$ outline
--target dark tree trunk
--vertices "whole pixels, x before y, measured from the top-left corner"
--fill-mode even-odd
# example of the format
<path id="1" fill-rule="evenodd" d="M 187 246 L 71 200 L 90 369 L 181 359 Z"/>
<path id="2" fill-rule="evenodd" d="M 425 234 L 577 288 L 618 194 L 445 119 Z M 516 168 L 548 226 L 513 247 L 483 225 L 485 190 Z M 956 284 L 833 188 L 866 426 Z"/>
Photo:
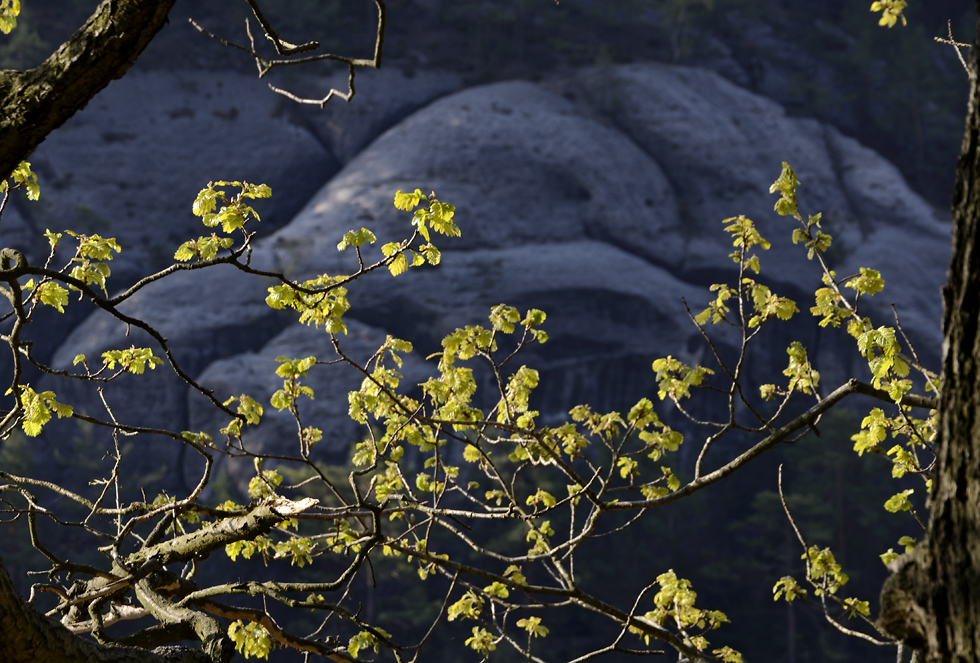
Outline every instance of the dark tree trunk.
<path id="1" fill-rule="evenodd" d="M 165 23 L 175 0 L 105 0 L 82 27 L 38 68 L 22 72 L 11 70 L 0 71 L 0 176 L 5 177 L 39 145 L 48 134 L 68 120 L 110 82 L 124 74 Z M 0 659 L 6 663 L 86 663 L 95 662 L 170 663 L 208 660 L 202 652 L 181 648 L 165 648 L 155 653 L 133 648 L 101 646 L 72 634 L 57 621 L 39 614 L 23 602 L 0 559 Z"/>
<path id="2" fill-rule="evenodd" d="M 35 611 L 21 599 L 0 559 L 0 660 L 4 663 L 210 663 L 210 658 L 200 651 L 182 647 L 162 648 L 156 651 L 125 647 L 102 646 L 74 634 L 58 622 Z"/>
<path id="3" fill-rule="evenodd" d="M 945 294 L 944 341 L 944 381 L 940 419 L 941 445 L 928 538 L 929 576 L 934 583 L 933 610 L 937 625 L 936 636 L 940 660 L 953 662 L 980 661 L 980 325 L 980 233 L 980 92 L 976 78 L 980 39 L 975 39 L 971 57 L 973 76 L 962 155 L 959 159 L 953 205 L 953 251 Z"/>
<path id="4" fill-rule="evenodd" d="M 978 34 L 971 53 L 972 80 L 965 135 L 957 170 L 953 207 L 953 246 L 947 285 L 944 292 L 944 376 L 940 413 L 940 446 L 932 496 L 932 509 L 926 541 L 907 559 L 900 561 L 897 573 L 887 581 L 882 594 L 882 625 L 917 649 L 923 649 L 930 663 L 977 663 L 980 659 L 980 244 L 980 93 L 975 74 L 980 53 L 980 38 Z"/>
<path id="5" fill-rule="evenodd" d="M 0 177 L 6 178 L 20 162 L 27 158 L 46 136 L 81 109 L 110 82 L 124 74 L 166 22 L 168 14 L 176 0 L 104 0 L 83 26 L 39 67 L 22 72 L 13 70 L 0 70 Z"/>

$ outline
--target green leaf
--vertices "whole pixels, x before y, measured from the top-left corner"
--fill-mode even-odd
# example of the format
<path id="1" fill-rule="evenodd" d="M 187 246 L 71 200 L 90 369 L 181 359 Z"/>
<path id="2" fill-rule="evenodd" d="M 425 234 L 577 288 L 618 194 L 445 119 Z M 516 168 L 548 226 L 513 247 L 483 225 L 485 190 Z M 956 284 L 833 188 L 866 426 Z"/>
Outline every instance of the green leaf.
<path id="1" fill-rule="evenodd" d="M 217 191 L 210 184 L 207 188 L 200 191 L 198 195 L 195 199 L 192 205 L 192 213 L 196 216 L 200 216 L 205 217 L 213 212 L 216 207 L 220 195 L 223 199 L 223 194 Z"/>
<path id="2" fill-rule="evenodd" d="M 724 663 L 743 663 L 742 655 L 737 651 L 728 646 L 713 650 L 713 653 Z"/>
<path id="3" fill-rule="evenodd" d="M 489 317 L 494 329 L 509 334 L 514 333 L 517 324 L 521 319 L 520 315 L 517 309 L 511 306 L 503 304 L 499 304 L 492 309 Z"/>
<path id="4" fill-rule="evenodd" d="M 836 562 L 834 555 L 829 548 L 820 549 L 812 545 L 801 558 L 808 560 L 810 569 L 810 580 L 825 582 L 816 584 L 824 586 L 829 594 L 835 594 L 839 588 L 849 582 L 849 577 L 843 572 L 840 564 Z M 818 596 L 825 590 L 821 588 L 817 590 Z"/>
<path id="5" fill-rule="evenodd" d="M 222 405 L 227 406 L 238 401 L 237 413 L 244 417 L 246 424 L 253 425 L 257 425 L 264 412 L 262 406 L 255 400 L 251 397 L 245 394 L 238 396 L 234 396 L 225 401 Z"/>
<path id="6" fill-rule="evenodd" d="M 762 237 L 756 228 L 753 221 L 743 215 L 724 219 L 725 229 L 733 238 L 733 246 L 739 250 L 732 254 L 733 260 L 738 264 L 746 252 L 756 246 L 766 250 L 770 249 L 770 243 Z M 754 266 L 754 270 L 758 273 L 758 261 Z"/>
<path id="7" fill-rule="evenodd" d="M 640 486 L 641 493 L 646 500 L 651 500 L 663 497 L 670 493 L 669 489 L 666 487 L 648 484 L 646 485 Z"/>
<path id="8" fill-rule="evenodd" d="M 308 564 L 312 563 L 312 553 L 314 549 L 314 544 L 309 538 L 303 537 L 292 537 L 284 541 L 280 542 L 275 545 L 274 559 L 278 559 L 289 558 L 291 566 L 297 566 L 301 568 Z"/>
<path id="9" fill-rule="evenodd" d="M 901 555 L 896 552 L 891 548 L 888 548 L 890 549 L 884 553 L 880 554 L 879 556 L 882 561 L 886 566 L 896 559 Z"/>
<path id="10" fill-rule="evenodd" d="M 542 505 L 546 508 L 552 508 L 558 503 L 555 497 L 546 491 L 539 487 L 536 493 L 528 497 L 526 503 L 530 506 L 535 506 Z"/>
<path id="11" fill-rule="evenodd" d="M 495 581 L 490 585 L 483 589 L 485 594 L 499 598 L 504 599 L 508 598 L 509 594 L 509 591 L 506 585 L 504 585 L 497 581 Z"/>
<path id="12" fill-rule="evenodd" d="M 904 0 L 877 0 L 871 4 L 871 12 L 882 12 L 882 16 L 879 20 L 879 26 L 891 28 L 895 26 L 898 20 L 901 19 L 903 27 L 908 24 L 902 12 L 906 7 L 908 3 Z"/>
<path id="13" fill-rule="evenodd" d="M 527 327 L 539 326 L 544 323 L 547 317 L 544 311 L 536 309 L 529 309 L 521 324 Z"/>
<path id="14" fill-rule="evenodd" d="M 690 397 L 690 389 L 701 385 L 705 378 L 715 372 L 710 369 L 700 366 L 690 367 L 670 356 L 653 361 L 653 366 L 659 386 L 659 397 L 664 401 L 668 396 L 675 401 L 685 397 Z"/>
<path id="15" fill-rule="evenodd" d="M 221 225 L 224 232 L 229 233 L 241 228 L 250 219 L 260 220 L 259 216 L 254 209 L 242 202 L 242 198 L 263 198 L 271 196 L 271 189 L 265 184 L 255 185 L 234 181 L 221 181 L 211 183 L 204 189 L 200 191 L 192 206 L 192 214 L 202 217 L 203 224 L 210 227 Z M 229 199 L 222 187 L 240 187 L 240 193 Z M 218 209 L 218 203 L 224 204 Z"/>
<path id="16" fill-rule="evenodd" d="M 289 407 L 292 402 L 287 392 L 280 389 L 275 392 L 270 398 L 270 404 L 279 411 L 283 410 Z"/>
<path id="17" fill-rule="evenodd" d="M 698 325 L 704 325 L 710 318 L 711 324 L 716 324 L 724 320 L 729 308 L 726 302 L 737 295 L 736 291 L 724 284 L 714 284 L 710 287 L 710 291 L 717 292 L 715 301 L 709 304 L 709 307 L 696 316 L 695 320 Z"/>
<path id="18" fill-rule="evenodd" d="M 775 316 L 781 320 L 788 320 L 798 311 L 795 302 L 787 298 L 780 297 L 772 293 L 768 287 L 758 284 L 748 279 L 742 279 L 748 285 L 756 314 L 749 321 L 748 325 L 751 329 L 761 324 Z"/>
<path id="19" fill-rule="evenodd" d="M 69 291 L 53 281 L 43 281 L 35 290 L 34 296 L 43 303 L 56 309 L 60 313 L 64 313 L 64 306 L 68 304 Z"/>
<path id="20" fill-rule="evenodd" d="M 256 500 L 261 500 L 274 495 L 275 489 L 282 483 L 283 478 L 276 469 L 271 470 L 261 470 L 261 473 L 251 478 L 248 487 L 248 493 L 250 497 Z"/>
<path id="21" fill-rule="evenodd" d="M 408 193 L 401 191 L 397 191 L 394 198 L 394 204 L 396 208 L 405 211 L 410 211 L 420 204 L 424 200 L 428 198 L 422 193 L 420 189 L 416 189 L 414 193 Z"/>
<path id="22" fill-rule="evenodd" d="M 631 408 L 627 416 L 627 422 L 634 426 L 635 429 L 641 430 L 652 424 L 660 423 L 657 415 L 654 411 L 652 402 L 646 398 L 642 398 L 639 402 Z"/>
<path id="23" fill-rule="evenodd" d="M 468 462 L 474 463 L 475 462 L 479 462 L 483 457 L 478 447 L 474 445 L 467 445 L 463 451 L 463 458 Z"/>
<path id="24" fill-rule="evenodd" d="M 238 620 L 228 626 L 228 636 L 235 645 L 236 650 L 246 658 L 255 657 L 264 659 L 268 658 L 273 645 L 273 641 L 264 627 L 254 622 L 245 622 Z"/>
<path id="25" fill-rule="evenodd" d="M 447 612 L 448 620 L 453 621 L 461 617 L 467 619 L 475 620 L 481 615 L 484 599 L 472 590 L 468 590 L 459 600 L 450 606 Z"/>
<path id="26" fill-rule="evenodd" d="M 276 361 L 280 364 L 275 371 L 276 375 L 283 378 L 292 379 L 307 375 L 308 371 L 316 364 L 316 356 L 310 356 L 300 359 L 293 359 L 283 356 L 277 356 Z"/>
<path id="27" fill-rule="evenodd" d="M 790 603 L 797 598 L 806 596 L 807 591 L 799 586 L 796 580 L 790 576 L 784 576 L 773 586 L 774 601 L 779 600 L 780 596 L 785 596 L 785 600 Z"/>
<path id="28" fill-rule="evenodd" d="M 799 185 L 799 181 L 791 166 L 787 163 L 783 162 L 780 177 L 770 186 L 770 193 L 774 193 L 779 192 L 782 196 L 775 206 L 775 211 L 781 215 L 792 215 L 797 212 L 796 193 L 796 189 Z"/>
<path id="29" fill-rule="evenodd" d="M 541 624 L 541 619 L 538 617 L 530 617 L 517 620 L 517 626 L 524 629 L 533 637 L 544 637 L 548 635 L 549 629 Z"/>
<path id="30" fill-rule="evenodd" d="M 879 272 L 868 268 L 860 267 L 860 275 L 847 281 L 845 286 L 854 290 L 860 294 L 872 295 L 883 290 L 884 286 L 884 282 Z"/>
<path id="31" fill-rule="evenodd" d="M 128 349 L 107 351 L 102 354 L 103 362 L 110 370 L 114 370 L 118 362 L 122 370 L 135 374 L 143 374 L 147 365 L 152 370 L 163 363 L 162 359 L 154 356 L 152 350 L 148 348 L 136 348 L 132 346 Z"/>
<path id="32" fill-rule="evenodd" d="M 453 219 L 455 208 L 452 204 L 441 202 L 437 200 L 433 200 L 430 204 L 429 211 L 429 220 L 431 227 L 441 234 L 458 237 L 462 234 Z"/>
<path id="33" fill-rule="evenodd" d="M 265 184 L 251 184 L 245 183 L 242 185 L 242 196 L 250 198 L 268 198 L 272 196 L 271 188 Z"/>
<path id="34" fill-rule="evenodd" d="M 504 571 L 504 576 L 513 582 L 522 585 L 527 585 L 527 579 L 523 574 L 521 568 L 515 565 L 511 565 Z"/>
<path id="35" fill-rule="evenodd" d="M 638 463 L 634 459 L 627 457 L 618 457 L 616 464 L 619 468 L 620 477 L 625 479 L 629 477 L 632 483 L 632 478 L 638 474 Z"/>
<path id="36" fill-rule="evenodd" d="M 807 394 L 811 394 L 815 388 L 819 386 L 820 374 L 810 365 L 805 347 L 799 341 L 793 341 L 787 349 L 789 360 L 787 368 L 783 370 L 783 375 L 790 378 L 788 388 L 790 392 L 797 391 Z"/>
<path id="37" fill-rule="evenodd" d="M 341 242 L 337 246 L 338 251 L 344 251 L 350 246 L 359 247 L 366 243 L 373 244 L 376 240 L 376 236 L 369 230 L 363 227 L 356 231 L 349 231 L 345 233 Z"/>
<path id="38" fill-rule="evenodd" d="M 353 659 L 357 659 L 360 651 L 370 648 L 376 653 L 379 653 L 380 643 L 376 636 L 372 633 L 368 631 L 360 631 L 358 634 L 350 638 L 347 650 Z"/>
<path id="39" fill-rule="evenodd" d="M 815 317 L 824 316 L 818 324 L 822 327 L 830 326 L 837 327 L 844 320 L 850 317 L 851 313 L 842 304 L 842 298 L 832 286 L 818 289 L 815 293 L 815 299 L 816 305 L 809 310 Z M 835 275 L 832 270 L 829 275 L 824 275 L 824 283 L 830 286 Z"/>
<path id="40" fill-rule="evenodd" d="M 94 260 L 111 260 L 113 251 L 117 253 L 121 252 L 121 248 L 114 238 L 104 238 L 97 234 L 89 235 L 75 233 L 71 231 L 65 231 L 72 236 L 78 238 L 79 244 L 77 251 L 78 255 L 84 258 Z"/>
<path id="41" fill-rule="evenodd" d="M 479 627 L 473 627 L 472 632 L 473 636 L 465 640 L 465 645 L 484 655 L 495 650 L 496 646 L 493 635 L 484 629 Z"/>
<path id="42" fill-rule="evenodd" d="M 395 258 L 389 263 L 388 268 L 392 276 L 396 277 L 403 273 L 408 269 L 409 265 L 407 258 L 404 252 L 402 252 L 395 256 Z"/>
<path id="43" fill-rule="evenodd" d="M 59 403 L 55 398 L 54 392 L 46 391 L 38 394 L 30 386 L 23 386 L 21 390 L 20 398 L 23 409 L 22 427 L 27 436 L 34 437 L 40 434 L 44 425 L 50 421 L 52 413 L 60 418 L 73 416 L 73 409 L 70 405 Z"/>
<path id="44" fill-rule="evenodd" d="M 901 537 L 898 542 L 899 544 L 903 546 L 906 553 L 911 552 L 917 545 L 917 541 L 913 538 L 907 535 Z"/>
<path id="45" fill-rule="evenodd" d="M 855 598 L 846 598 L 844 601 L 844 607 L 846 608 L 848 617 L 852 618 L 858 615 L 865 617 L 870 617 L 870 606 L 868 601 L 861 601 Z"/>
<path id="46" fill-rule="evenodd" d="M 213 438 L 212 436 L 206 433 L 202 432 L 195 433 L 191 431 L 181 431 L 181 437 L 187 440 L 198 444 L 207 445 Z"/>
<path id="47" fill-rule="evenodd" d="M 174 259 L 183 262 L 193 259 L 197 255 L 196 248 L 196 242 L 192 240 L 183 243 L 174 254 Z"/>
<path id="48" fill-rule="evenodd" d="M 0 4 L 0 31 L 7 35 L 17 26 L 17 18 L 21 11 L 20 0 L 3 0 Z"/>
<path id="49" fill-rule="evenodd" d="M 441 252 L 433 244 L 427 244 L 424 248 L 423 253 L 426 261 L 431 265 L 435 266 L 441 264 Z"/>
<path id="50" fill-rule="evenodd" d="M 250 209 L 252 208 L 228 207 L 223 207 L 210 224 L 206 222 L 206 225 L 221 225 L 223 232 L 230 233 L 242 227 L 245 222 L 245 209 Z"/>
<path id="51" fill-rule="evenodd" d="M 900 511 L 907 511 L 912 509 L 912 505 L 908 498 L 912 494 L 914 493 L 914 489 L 908 489 L 892 496 L 885 502 L 884 507 L 886 510 L 892 513 L 896 513 Z"/>
<path id="52" fill-rule="evenodd" d="M 29 200 L 35 201 L 39 199 L 39 188 L 36 175 L 31 169 L 31 164 L 23 160 L 14 170 L 10 177 L 14 183 L 14 188 L 26 187 L 26 194 Z M 8 4 L 11 0 L 3 0 L 0 4 L 0 31 L 9 32 L 9 30 L 4 30 L 4 17 L 10 17 L 10 13 L 4 14 L 11 11 L 10 5 Z M 0 182 L 0 192 L 6 191 L 8 185 L 7 181 L 4 180 Z M 19 0 L 12 0 L 17 10 L 19 13 Z M 14 19 L 11 28 L 17 23 Z M 12 15 L 16 16 L 16 12 Z"/>
<path id="53" fill-rule="evenodd" d="M 174 255 L 174 258 L 179 261 L 187 261 L 196 257 L 202 261 L 209 261 L 214 259 L 220 249 L 230 249 L 233 245 L 233 240 L 229 237 L 220 237 L 213 234 L 209 237 L 200 237 L 195 240 L 191 240 L 182 244 Z"/>

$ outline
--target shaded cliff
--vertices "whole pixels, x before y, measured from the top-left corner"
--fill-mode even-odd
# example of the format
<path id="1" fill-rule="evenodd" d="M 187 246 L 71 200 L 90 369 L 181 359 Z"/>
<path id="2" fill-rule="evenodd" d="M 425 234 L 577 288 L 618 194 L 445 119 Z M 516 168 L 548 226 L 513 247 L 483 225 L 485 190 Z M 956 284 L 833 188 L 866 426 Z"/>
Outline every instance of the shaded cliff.
<path id="1" fill-rule="evenodd" d="M 410 80 L 394 74 L 350 105 L 315 118 L 280 112 L 272 101 L 233 105 L 246 79 L 210 74 L 196 85 L 224 83 L 195 108 L 206 121 L 184 128 L 181 100 L 173 94 L 188 75 L 153 73 L 127 77 L 146 109 L 161 109 L 142 121 L 169 141 L 196 148 L 200 161 L 172 147 L 150 153 L 141 128 L 126 129 L 134 137 L 110 144 L 113 159 L 79 168 L 85 141 L 105 142 L 106 126 L 124 128 L 132 95 L 108 95 L 48 142 L 36 161 L 54 172 L 83 172 L 47 193 L 45 207 L 24 225 L 69 212 L 82 194 L 126 248 L 113 268 L 125 276 L 161 259 L 148 254 L 148 239 L 169 246 L 199 233 L 188 203 L 207 179 L 247 179 L 272 183 L 274 199 L 264 214 L 253 264 L 299 277 L 354 270 L 353 256 L 335 249 L 344 231 L 369 226 L 383 243 L 407 236 L 410 217 L 391 206 L 395 190 L 431 189 L 455 204 L 463 238 L 442 241 L 443 264 L 400 276 L 374 274 L 350 287 L 352 338 L 340 340 L 364 361 L 388 333 L 413 341 L 420 358 L 438 350 L 441 337 L 456 327 L 484 321 L 490 307 L 501 302 L 546 310 L 551 341 L 525 360 L 544 375 L 539 408 L 552 419 L 583 401 L 601 408 L 623 408 L 654 391 L 651 360 L 669 354 L 695 360 L 705 352 L 683 302 L 700 311 L 709 299 L 706 285 L 734 277 L 721 220 L 741 213 L 751 217 L 775 246 L 763 258 L 764 280 L 806 310 L 820 274 L 789 241 L 791 222 L 774 214 L 768 187 L 786 159 L 801 177 L 801 203 L 808 212 L 823 211 L 826 227 L 835 237 L 832 266 L 844 275 L 866 265 L 881 269 L 888 287 L 869 309 L 891 322 L 890 302 L 897 303 L 904 328 L 927 360 L 938 356 L 941 285 L 948 253 L 948 224 L 911 190 L 891 163 L 825 124 L 788 116 L 782 107 L 705 70 L 653 64 L 590 69 L 538 83 L 508 82 L 460 90 L 452 75 Z M 326 334 L 291 328 L 291 318 L 264 306 L 266 283 L 222 268 L 201 274 L 187 273 L 149 287 L 127 306 L 167 336 L 184 368 L 223 398 L 247 389 L 265 398 L 278 386 L 270 356 L 333 356 Z M 108 386 L 106 395 L 119 419 L 215 433 L 226 422 L 162 369 L 149 376 Z M 810 324 L 777 334 L 757 355 L 751 380 L 768 379 L 785 365 L 785 347 L 793 335 L 802 335 L 828 385 L 862 370 L 858 356 L 830 335 L 817 342 Z M 355 372 L 338 369 L 322 380 L 305 416 L 329 433 L 320 449 L 342 454 L 359 433 L 346 416 L 346 392 L 361 382 Z M 96 314 L 74 326 L 70 317 L 52 354 L 55 367 L 66 367 L 79 352 L 94 358 L 105 350 L 143 342 L 139 334 Z M 83 410 L 99 411 L 97 397 L 48 377 L 40 383 Z M 253 440 L 265 448 L 286 443 L 290 422 L 272 416 Z M 415 106 L 371 104 L 394 87 L 408 91 Z M 236 146 L 241 155 L 211 162 L 209 141 Z M 427 369 L 417 361 L 407 369 L 411 385 L 423 380 Z M 149 455 L 142 461 L 171 469 L 176 461 Z M 217 114 L 222 109 L 237 108 L 234 117 Z M 361 134 L 346 130 L 357 119 Z M 377 127 L 374 141 L 363 127 Z"/>

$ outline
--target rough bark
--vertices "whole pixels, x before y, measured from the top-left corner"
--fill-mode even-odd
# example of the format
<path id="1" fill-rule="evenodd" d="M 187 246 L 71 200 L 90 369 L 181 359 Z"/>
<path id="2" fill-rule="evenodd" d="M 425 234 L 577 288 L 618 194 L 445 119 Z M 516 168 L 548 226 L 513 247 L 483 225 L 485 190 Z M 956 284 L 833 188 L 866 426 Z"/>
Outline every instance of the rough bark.
<path id="1" fill-rule="evenodd" d="M 177 647 L 162 648 L 155 652 L 129 647 L 106 647 L 74 635 L 56 620 L 44 616 L 31 608 L 21 599 L 0 559 L 0 661 L 8 663 L 210 663 L 211 659 L 199 650 Z"/>
<path id="2" fill-rule="evenodd" d="M 82 27 L 40 66 L 28 71 L 0 70 L 0 174 L 4 178 L 40 144 L 48 134 L 68 120 L 112 80 L 123 75 L 162 27 L 175 0 L 104 0 Z M 0 660 L 9 663 L 81 662 L 188 663 L 210 660 L 201 652 L 181 647 L 162 648 L 156 653 L 134 648 L 102 646 L 74 635 L 58 622 L 34 611 L 21 599 L 0 559 Z"/>
<path id="3" fill-rule="evenodd" d="M 110 82 L 124 74 L 165 23 L 175 0 L 104 0 L 81 28 L 39 67 L 26 71 L 0 70 L 0 176 L 6 178 L 20 162 L 27 158 L 46 136 L 81 109 Z"/>
<path id="4" fill-rule="evenodd" d="M 173 626 L 188 625 L 191 632 L 181 632 L 201 641 L 204 651 L 180 647 L 162 647 L 150 652 L 137 648 L 98 645 L 73 634 L 58 622 L 36 612 L 20 598 L 0 559 L 0 661 L 7 663 L 68 663 L 84 661 L 114 663 L 128 662 L 213 663 L 231 660 L 234 655 L 234 647 L 221 625 L 212 617 L 186 608 L 178 608 L 160 595 L 151 583 L 144 579 L 136 581 L 136 596 L 161 624 Z M 225 519 L 194 532 L 145 549 L 127 557 L 128 566 L 158 566 L 205 556 L 230 542 L 252 539 L 267 532 L 285 519 L 302 512 L 316 504 L 316 500 L 309 498 L 295 502 L 279 498 L 257 506 L 245 515 Z M 104 588 L 105 580 L 97 577 L 87 585 L 86 592 Z"/>
<path id="5" fill-rule="evenodd" d="M 938 653 L 943 661 L 980 661 L 980 246 L 977 241 L 980 219 L 980 90 L 976 78 L 980 44 L 979 38 L 972 49 L 971 65 L 974 72 L 962 154 L 959 160 L 953 206 L 953 250 L 945 296 L 944 343 L 944 383 L 942 395 L 941 424 L 942 445 L 938 461 L 938 472 L 933 498 L 934 502 L 928 537 L 928 555 L 931 561 L 930 576 L 934 583 L 933 606 L 937 623 Z"/>
<path id="6" fill-rule="evenodd" d="M 977 663 L 980 659 L 980 244 L 980 90 L 976 78 L 980 41 L 978 34 L 971 53 L 972 80 L 965 135 L 958 166 L 953 205 L 953 250 L 944 297 L 944 376 L 940 412 L 940 446 L 932 497 L 932 508 L 926 541 L 907 559 L 902 560 L 883 589 L 881 622 L 892 634 L 925 651 L 929 663 Z"/>

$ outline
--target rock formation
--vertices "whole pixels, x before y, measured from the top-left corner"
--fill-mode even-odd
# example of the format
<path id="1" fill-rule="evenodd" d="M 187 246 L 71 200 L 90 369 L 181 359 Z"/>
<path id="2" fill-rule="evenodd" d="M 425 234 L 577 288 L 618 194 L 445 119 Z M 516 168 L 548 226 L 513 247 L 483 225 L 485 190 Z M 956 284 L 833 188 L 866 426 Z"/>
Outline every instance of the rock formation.
<path id="1" fill-rule="evenodd" d="M 753 218 L 774 247 L 762 257 L 763 279 L 779 293 L 796 298 L 805 318 L 820 274 L 789 241 L 792 221 L 775 215 L 768 187 L 788 160 L 801 176 L 800 201 L 806 213 L 824 212 L 825 228 L 836 237 L 830 258 L 841 276 L 866 266 L 881 268 L 887 289 L 870 308 L 884 325 L 893 322 L 889 303 L 897 304 L 904 328 L 927 359 L 938 357 L 941 286 L 949 248 L 947 221 L 911 191 L 893 165 L 826 124 L 786 115 L 782 107 L 705 70 L 646 64 L 591 69 L 539 83 L 509 82 L 462 90 L 453 76 L 406 79 L 390 74 L 371 90 L 368 75 L 354 105 L 333 107 L 326 116 L 300 114 L 232 75 L 132 73 L 43 146 L 36 157 L 45 205 L 16 222 L 25 230 L 81 226 L 119 238 L 125 249 L 113 269 L 127 277 L 166 259 L 180 241 L 201 233 L 188 210 L 194 193 L 211 179 L 243 179 L 271 183 L 275 195 L 264 213 L 254 262 L 296 277 L 353 270 L 353 256 L 335 250 L 344 231 L 366 226 L 384 243 L 408 236 L 409 216 L 392 207 L 394 191 L 420 188 L 456 205 L 462 238 L 438 240 L 443 264 L 402 275 L 373 274 L 351 286 L 350 333 L 341 343 L 363 362 L 388 333 L 414 342 L 417 356 L 404 371 L 409 384 L 420 382 L 428 370 L 421 362 L 454 327 L 485 321 L 489 308 L 500 302 L 547 311 L 550 342 L 524 360 L 542 371 L 540 410 L 554 418 L 581 401 L 603 408 L 624 407 L 655 390 L 650 362 L 668 354 L 695 360 L 704 350 L 683 302 L 698 312 L 709 299 L 707 284 L 734 278 L 730 240 L 722 231 L 722 219 L 740 214 Z M 334 357 L 327 335 L 293 326 L 289 316 L 264 307 L 265 282 L 219 269 L 182 275 L 146 289 L 126 310 L 141 314 L 169 338 L 180 362 L 221 398 L 246 391 L 265 399 L 276 388 L 275 355 Z M 149 379 L 128 380 L 105 391 L 121 420 L 212 432 L 226 423 L 159 368 Z M 346 416 L 346 392 L 361 381 L 354 372 L 338 367 L 313 381 L 318 396 L 305 410 L 306 420 L 328 432 L 322 448 L 342 454 L 358 433 Z M 144 341 L 97 313 L 76 325 L 71 317 L 52 354 L 54 366 L 65 368 L 79 352 L 96 358 L 105 350 Z M 828 382 L 860 369 L 849 349 L 829 337 L 819 343 L 803 331 Z M 55 378 L 40 383 L 83 409 L 98 410 L 96 399 Z M 766 347 L 759 374 L 784 367 L 788 331 Z M 292 424 L 271 416 L 255 444 L 283 444 Z M 403 103 L 377 101 L 394 98 L 396 89 L 408 95 Z M 163 467 L 173 460 L 152 457 Z"/>

